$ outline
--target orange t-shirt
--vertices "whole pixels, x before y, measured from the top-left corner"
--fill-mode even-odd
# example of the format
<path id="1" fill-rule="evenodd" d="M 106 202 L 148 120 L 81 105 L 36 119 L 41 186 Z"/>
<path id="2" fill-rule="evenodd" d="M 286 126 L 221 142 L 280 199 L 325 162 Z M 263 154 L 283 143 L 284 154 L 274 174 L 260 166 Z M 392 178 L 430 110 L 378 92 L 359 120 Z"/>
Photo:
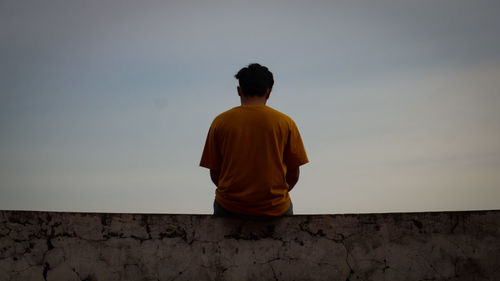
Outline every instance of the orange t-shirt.
<path id="1" fill-rule="evenodd" d="M 287 167 L 295 168 L 309 162 L 297 127 L 292 119 L 286 115 L 265 105 L 244 105 L 236 107 L 221 114 L 215 118 L 209 130 L 201 160 L 200 165 L 207 168 L 220 171 L 216 192 L 216 200 L 221 206 L 230 211 L 242 214 L 279 216 L 286 212 L 290 205 L 290 201 L 286 179 Z"/>

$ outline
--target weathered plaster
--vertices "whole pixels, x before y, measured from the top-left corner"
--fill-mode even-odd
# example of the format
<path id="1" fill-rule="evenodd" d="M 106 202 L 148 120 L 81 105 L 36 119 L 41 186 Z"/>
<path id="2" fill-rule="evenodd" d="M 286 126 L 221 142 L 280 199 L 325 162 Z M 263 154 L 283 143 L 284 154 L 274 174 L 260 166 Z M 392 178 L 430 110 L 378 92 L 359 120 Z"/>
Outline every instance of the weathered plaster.
<path id="1" fill-rule="evenodd" d="M 199 215 L 114 214 L 0 211 L 0 280 L 38 280 L 42 281 L 65 280 L 243 280 L 491 280 L 500 280 L 500 211 L 450 212 L 393 214 L 325 215 L 296 216 L 257 221 Z"/>

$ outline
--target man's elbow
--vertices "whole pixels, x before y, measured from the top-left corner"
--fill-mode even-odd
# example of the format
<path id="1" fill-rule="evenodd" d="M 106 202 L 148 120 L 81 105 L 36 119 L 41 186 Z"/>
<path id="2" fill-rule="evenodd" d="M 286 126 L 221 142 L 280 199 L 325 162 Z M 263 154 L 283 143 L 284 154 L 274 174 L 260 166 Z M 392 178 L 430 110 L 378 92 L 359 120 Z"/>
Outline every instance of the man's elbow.
<path id="1" fill-rule="evenodd" d="M 300 174 L 300 170 L 299 167 L 295 167 L 297 168 L 289 169 L 288 170 L 286 176 L 286 181 L 289 187 L 289 190 L 291 190 L 295 185 L 298 182 Z"/>
<path id="2" fill-rule="evenodd" d="M 220 175 L 220 171 L 216 170 L 214 170 L 210 169 L 210 176 L 213 183 L 217 186 L 218 186 L 219 176 Z"/>

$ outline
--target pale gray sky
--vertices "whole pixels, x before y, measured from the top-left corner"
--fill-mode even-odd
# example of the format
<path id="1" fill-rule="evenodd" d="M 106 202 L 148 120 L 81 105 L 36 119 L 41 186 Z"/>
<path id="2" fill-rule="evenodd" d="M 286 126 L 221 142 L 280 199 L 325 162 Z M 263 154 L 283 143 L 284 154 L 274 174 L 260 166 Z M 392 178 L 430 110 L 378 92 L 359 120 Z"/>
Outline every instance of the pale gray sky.
<path id="1" fill-rule="evenodd" d="M 300 181 L 291 194 L 296 213 L 390 212 L 487 209 L 500 209 L 500 2 L 483 0 L 401 1 L 392 0 L 352 1 L 65 1 L 24 1 L 2 0 L 0 6 L 0 209 L 127 212 L 210 213 L 215 188 L 209 180 L 208 171 L 198 165 L 208 127 L 216 115 L 238 104 L 234 74 L 243 66 L 255 62 L 268 66 L 275 76 L 276 83 L 268 105 L 290 115 L 299 126 L 311 162 L 303 167 Z"/>

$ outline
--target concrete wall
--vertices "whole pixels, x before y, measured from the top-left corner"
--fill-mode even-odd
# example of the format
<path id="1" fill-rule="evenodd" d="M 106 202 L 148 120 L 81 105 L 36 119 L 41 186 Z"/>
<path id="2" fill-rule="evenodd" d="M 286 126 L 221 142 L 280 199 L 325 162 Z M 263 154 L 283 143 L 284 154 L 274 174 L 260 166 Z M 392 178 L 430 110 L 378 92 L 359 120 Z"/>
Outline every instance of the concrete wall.
<path id="1" fill-rule="evenodd" d="M 295 216 L 268 220 L 255 221 L 199 215 L 113 214 L 0 211 L 0 280 L 68 280 L 264 280 L 495 280 L 500 280 L 500 211 L 391 214 L 326 215 Z"/>

